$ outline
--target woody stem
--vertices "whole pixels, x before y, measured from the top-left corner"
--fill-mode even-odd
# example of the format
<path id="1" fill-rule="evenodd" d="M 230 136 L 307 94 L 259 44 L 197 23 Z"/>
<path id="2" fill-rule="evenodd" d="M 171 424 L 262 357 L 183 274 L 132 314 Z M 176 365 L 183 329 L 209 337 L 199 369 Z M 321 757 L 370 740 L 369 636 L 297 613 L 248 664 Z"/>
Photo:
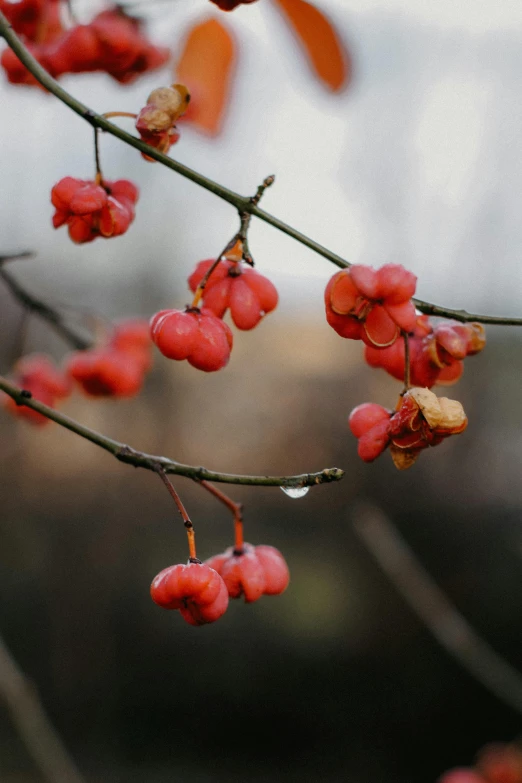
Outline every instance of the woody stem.
<path id="1" fill-rule="evenodd" d="M 166 487 L 169 493 L 174 500 L 184 523 L 187 533 L 189 552 L 189 557 L 190 561 L 198 561 L 196 553 L 195 538 L 195 533 L 193 525 L 180 497 L 168 477 L 163 468 L 160 464 L 156 463 L 154 469 Z"/>

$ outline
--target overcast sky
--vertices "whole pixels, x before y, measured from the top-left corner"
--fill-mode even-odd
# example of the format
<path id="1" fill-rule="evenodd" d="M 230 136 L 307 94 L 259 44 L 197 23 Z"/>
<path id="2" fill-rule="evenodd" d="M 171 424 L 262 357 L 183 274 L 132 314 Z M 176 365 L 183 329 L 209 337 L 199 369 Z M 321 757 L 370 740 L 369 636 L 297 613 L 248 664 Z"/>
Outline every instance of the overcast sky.
<path id="1" fill-rule="evenodd" d="M 267 0 L 219 16 L 237 33 L 240 48 L 239 67 L 223 135 L 217 140 L 203 139 L 185 126 L 173 156 L 238 191 L 249 194 L 268 173 L 277 174 L 277 184 L 267 193 L 263 206 L 352 261 L 381 265 L 389 261 L 400 261 L 420 275 L 418 295 L 444 304 L 520 314 L 522 274 L 522 167 L 521 156 L 522 6 L 518 0 L 436 0 L 321 0 L 320 4 L 335 20 L 353 54 L 355 77 L 351 88 L 339 97 L 325 94 L 310 75 L 281 20 Z M 79 247 L 71 246 L 64 232 L 50 229 L 49 188 L 62 176 L 92 177 L 92 134 L 88 126 L 47 94 L 0 84 L 1 171 L 0 222 L 3 249 L 34 246 L 47 261 L 42 276 L 52 267 L 56 279 L 116 281 L 145 267 L 156 269 L 173 288 L 173 306 L 178 277 L 187 275 L 195 262 L 219 251 L 235 228 L 236 218 L 230 207 L 156 164 L 145 164 L 133 151 L 111 138 L 103 138 L 102 154 L 106 178 L 130 177 L 143 190 L 135 223 L 125 238 Z M 258 222 L 252 228 L 251 244 L 260 269 L 270 270 L 295 306 L 318 291 L 314 312 L 325 282 L 335 270 L 329 263 Z M 96 110 L 136 110 L 152 87 L 170 82 L 168 70 L 123 89 L 102 75 L 66 77 L 62 84 Z M 192 20 L 214 12 L 204 0 L 172 0 L 172 5 L 150 5 L 151 32 L 165 44 L 178 42 Z"/>

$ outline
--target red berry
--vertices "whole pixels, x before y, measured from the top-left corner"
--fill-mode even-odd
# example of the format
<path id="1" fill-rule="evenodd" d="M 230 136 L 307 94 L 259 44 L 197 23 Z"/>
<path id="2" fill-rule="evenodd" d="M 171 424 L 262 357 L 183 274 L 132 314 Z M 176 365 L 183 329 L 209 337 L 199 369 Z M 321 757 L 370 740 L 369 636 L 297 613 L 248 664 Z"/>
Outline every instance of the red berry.
<path id="1" fill-rule="evenodd" d="M 114 182 L 104 181 L 103 186 L 93 181 L 86 181 L 66 176 L 51 189 L 51 200 L 56 209 L 53 219 L 53 225 L 56 229 L 67 223 L 70 238 L 77 243 L 90 242 L 98 236 L 109 237 L 124 234 L 134 218 L 134 206 L 138 197 L 138 188 L 127 180 L 119 180 Z"/>
<path id="2" fill-rule="evenodd" d="M 386 448 L 390 441 L 389 429 L 391 412 L 376 403 L 364 403 L 354 408 L 349 417 L 349 426 L 353 434 L 359 439 L 358 448 L 358 455 L 364 462 L 370 462 L 376 459 Z"/>
<path id="3" fill-rule="evenodd" d="M 392 345 L 396 340 L 401 330 L 409 332 L 413 329 L 416 320 L 415 309 L 411 299 L 415 291 L 416 277 L 400 265 L 388 264 L 376 271 L 365 265 L 355 265 L 338 273 L 331 278 L 325 290 L 325 304 L 327 321 L 340 336 L 355 339 L 361 339 L 368 345 L 382 348 Z"/>
<path id="4" fill-rule="evenodd" d="M 221 318 L 229 307 L 233 322 L 240 330 L 249 330 L 255 327 L 263 316 L 275 309 L 278 303 L 277 291 L 271 281 L 250 267 L 241 262 L 224 259 L 216 266 L 206 284 L 203 293 L 203 299 L 205 306 Z M 206 273 L 214 263 L 213 259 L 200 261 L 188 280 L 191 290 L 195 291 Z"/>
<path id="5" fill-rule="evenodd" d="M 228 593 L 223 580 L 217 572 L 206 564 L 190 562 L 186 565 L 182 564 L 173 565 L 161 571 L 154 579 L 151 585 L 151 596 L 154 602 L 165 609 L 178 609 L 188 624 L 197 626 L 213 622 L 223 615 L 228 605 Z"/>
<path id="6" fill-rule="evenodd" d="M 238 598 L 243 594 L 246 602 L 253 602 L 257 600 L 263 595 L 276 595 L 281 593 L 287 588 L 289 581 L 289 574 L 288 567 L 282 555 L 276 548 L 264 545 L 254 546 L 244 543 L 240 552 L 233 547 L 228 548 L 224 553 L 213 557 L 206 561 L 207 565 L 216 570 L 222 577 L 231 598 Z"/>
<path id="7" fill-rule="evenodd" d="M 486 746 L 478 756 L 477 767 L 480 772 L 489 783 L 522 783 L 522 751 L 515 746 L 499 743 L 495 743 Z"/>
<path id="8" fill-rule="evenodd" d="M 78 352 L 71 355 L 67 363 L 67 370 L 71 378 L 78 382 L 86 394 L 97 397 L 102 396 L 129 397 L 136 395 L 142 388 L 146 366 L 141 355 L 136 355 L 131 352 L 120 351 L 109 348 Z"/>
<path id="9" fill-rule="evenodd" d="M 176 310 L 162 311 L 153 316 L 150 323 L 151 335 L 153 341 L 161 352 L 168 358 L 179 360 L 187 359 L 190 364 L 198 369 L 208 372 L 219 370 L 228 363 L 233 341 L 232 333 L 227 325 L 210 311 L 205 308 L 201 310 L 190 308 L 184 311 Z"/>

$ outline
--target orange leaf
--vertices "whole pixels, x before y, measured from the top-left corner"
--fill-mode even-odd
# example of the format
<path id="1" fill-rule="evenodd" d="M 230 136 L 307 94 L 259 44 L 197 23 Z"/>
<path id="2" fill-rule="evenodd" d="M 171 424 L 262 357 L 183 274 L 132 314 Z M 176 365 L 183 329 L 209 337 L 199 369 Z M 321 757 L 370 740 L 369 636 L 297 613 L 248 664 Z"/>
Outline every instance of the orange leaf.
<path id="1" fill-rule="evenodd" d="M 312 68 L 321 81 L 327 85 L 332 91 L 339 91 L 349 82 L 351 75 L 351 64 L 349 55 L 332 23 L 328 19 L 319 9 L 305 0 L 275 0 L 287 18 L 296 36 L 302 45 L 308 57 Z"/>
<path id="2" fill-rule="evenodd" d="M 181 57 L 175 70 L 177 80 L 188 86 L 191 96 L 189 107 L 183 118 L 191 122 L 204 132 L 213 136 L 217 135 L 220 131 L 229 93 L 235 62 L 235 41 L 224 25 L 213 17 L 204 22 L 197 24 L 189 31 Z"/>

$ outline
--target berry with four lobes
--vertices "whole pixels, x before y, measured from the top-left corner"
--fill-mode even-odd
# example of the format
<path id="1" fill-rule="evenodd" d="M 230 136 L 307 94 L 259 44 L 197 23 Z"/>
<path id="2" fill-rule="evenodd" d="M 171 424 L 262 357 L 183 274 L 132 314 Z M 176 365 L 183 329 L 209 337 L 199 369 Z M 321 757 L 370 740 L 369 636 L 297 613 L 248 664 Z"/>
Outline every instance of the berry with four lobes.
<path id="1" fill-rule="evenodd" d="M 48 43 L 56 39 L 63 31 L 60 16 L 59 0 L 19 0 L 15 3 L 8 0 L 0 0 L 0 10 L 6 17 L 16 32 L 25 37 L 29 42 Z"/>
<path id="2" fill-rule="evenodd" d="M 245 542 L 239 551 L 230 546 L 223 554 L 217 555 L 207 560 L 206 564 L 217 571 L 223 579 L 230 598 L 239 598 L 242 594 L 246 602 L 253 602 L 257 600 L 263 595 L 277 595 L 285 591 L 289 583 L 289 572 L 288 567 L 281 553 L 274 547 L 265 545 L 253 546 Z"/>
<path id="3" fill-rule="evenodd" d="M 391 345 L 396 341 L 401 329 L 409 333 L 414 328 L 416 320 L 415 308 L 411 299 L 415 292 L 417 277 L 398 264 L 387 264 L 376 271 L 370 267 L 362 265 L 355 265 L 334 275 L 327 285 L 325 292 L 326 317 L 328 322 L 340 336 L 353 339 L 361 339 L 368 345 L 383 348 Z"/>
<path id="4" fill-rule="evenodd" d="M 15 366 L 13 376 L 16 383 L 23 389 L 31 393 L 33 398 L 53 408 L 57 400 L 68 397 L 71 392 L 71 382 L 64 373 L 55 367 L 50 358 L 42 354 L 34 354 L 21 358 Z M 43 425 L 51 421 L 41 414 L 25 406 L 18 406 L 13 399 L 9 397 L 3 403 L 6 409 L 12 413 L 22 417 L 36 425 Z"/>
<path id="5" fill-rule="evenodd" d="M 142 140 L 165 154 L 178 140 L 180 136 L 175 126 L 176 122 L 187 109 L 190 99 L 190 94 L 184 85 L 176 84 L 171 87 L 158 88 L 152 91 L 147 100 L 147 104 L 139 113 L 136 123 L 136 128 Z M 152 158 L 143 153 L 141 155 L 147 160 L 153 162 Z"/>
<path id="6" fill-rule="evenodd" d="M 179 564 L 171 566 L 163 570 L 154 578 L 150 589 L 152 600 L 160 606 L 166 609 L 179 610 L 186 622 L 194 626 L 198 626 L 213 622 L 223 615 L 228 606 L 229 598 L 226 586 L 222 578 L 214 569 L 203 563 L 190 562 L 186 564 Z"/>
<path id="7" fill-rule="evenodd" d="M 134 207 L 139 195 L 137 187 L 128 180 L 106 181 L 99 185 L 96 181 L 86 181 L 66 176 L 51 189 L 51 201 L 56 210 L 52 220 L 55 228 L 67 224 L 70 238 L 76 243 L 84 243 L 92 241 L 98 236 L 106 238 L 120 235 L 126 232 L 135 215 Z"/>
<path id="8" fill-rule="evenodd" d="M 212 273 L 205 286 L 202 297 L 205 306 L 221 319 L 229 307 L 233 323 L 241 330 L 253 329 L 265 315 L 275 309 L 278 303 L 278 293 L 271 281 L 244 263 L 228 259 L 222 259 Z M 206 273 L 214 263 L 214 258 L 199 262 L 188 281 L 191 290 L 195 291 Z"/>
<path id="9" fill-rule="evenodd" d="M 485 330 L 481 324 L 474 322 L 465 324 L 449 321 L 434 326 L 428 317 L 424 315 L 417 317 L 416 324 L 409 338 L 410 358 L 410 378 L 413 385 L 431 388 L 434 384 L 451 385 L 459 379 L 463 371 L 463 359 L 481 351 L 485 345 Z M 365 359 L 370 366 L 383 368 L 391 375 L 400 380 L 404 379 L 405 363 L 404 340 L 401 335 L 393 345 L 385 348 L 365 347 Z"/>
<path id="10" fill-rule="evenodd" d="M 79 384 L 87 395 L 94 396 L 132 397 L 141 390 L 146 372 L 150 369 L 151 363 L 150 349 L 151 345 L 148 322 L 137 319 L 130 319 L 116 324 L 113 333 L 107 343 L 92 350 L 80 351 L 74 353 L 70 356 L 66 366 L 68 374 Z"/>
<path id="11" fill-rule="evenodd" d="M 349 419 L 349 428 L 358 440 L 358 455 L 364 462 L 372 462 L 386 449 L 390 441 L 389 429 L 392 412 L 375 403 L 363 403 L 352 410 Z"/>
<path id="12" fill-rule="evenodd" d="M 188 308 L 184 311 L 172 309 L 160 311 L 151 318 L 150 329 L 152 339 L 163 355 L 170 359 L 179 360 L 187 359 L 192 366 L 207 372 L 217 371 L 228 363 L 233 342 L 232 333 L 228 326 L 209 309 Z"/>

